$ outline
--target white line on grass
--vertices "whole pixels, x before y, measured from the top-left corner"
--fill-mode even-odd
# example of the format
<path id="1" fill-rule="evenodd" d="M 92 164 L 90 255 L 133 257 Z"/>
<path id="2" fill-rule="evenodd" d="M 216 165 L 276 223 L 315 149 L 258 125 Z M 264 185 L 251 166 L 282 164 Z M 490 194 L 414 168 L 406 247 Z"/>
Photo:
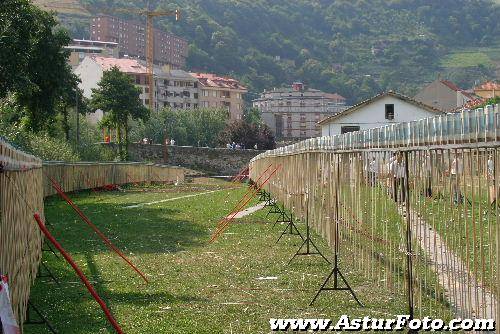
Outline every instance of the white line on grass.
<path id="1" fill-rule="evenodd" d="M 177 200 L 182 199 L 204 195 L 212 193 L 217 192 L 235 189 L 236 188 L 229 188 L 227 189 L 221 189 L 203 192 L 201 193 L 186 195 L 178 197 L 165 199 L 163 200 L 156 201 L 144 203 L 137 204 L 124 207 L 125 209 L 134 208 L 156 204 L 161 203 Z"/>
<path id="2" fill-rule="evenodd" d="M 230 214 L 232 215 L 225 217 L 228 218 L 233 217 L 234 219 L 241 218 L 245 216 L 249 215 L 263 208 L 264 208 L 265 204 L 264 202 L 259 204 L 241 211 L 240 211 L 233 216 L 233 214 Z"/>

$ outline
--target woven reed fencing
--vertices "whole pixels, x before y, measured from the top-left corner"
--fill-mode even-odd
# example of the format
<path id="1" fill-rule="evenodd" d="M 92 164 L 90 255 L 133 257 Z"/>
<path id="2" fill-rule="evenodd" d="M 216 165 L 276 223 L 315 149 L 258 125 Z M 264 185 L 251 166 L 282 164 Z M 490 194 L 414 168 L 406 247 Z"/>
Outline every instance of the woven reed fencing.
<path id="1" fill-rule="evenodd" d="M 65 192 L 102 187 L 107 185 L 152 182 L 164 182 L 171 183 L 184 181 L 184 170 L 180 168 L 160 165 L 140 163 L 83 163 L 43 162 L 37 158 L 17 150 L 0 139 L 0 274 L 8 275 L 13 308 L 17 321 L 22 325 L 25 320 L 31 285 L 36 277 L 42 254 L 43 237 L 33 218 L 33 214 L 38 211 L 43 219 L 44 210 L 43 203 L 44 197 L 56 194 L 50 183 L 50 177 L 61 183 Z"/>
<path id="2" fill-rule="evenodd" d="M 50 177 L 59 182 L 65 192 L 70 192 L 78 190 L 98 188 L 108 185 L 115 184 L 119 185 L 132 183 L 155 182 L 164 182 L 171 183 L 184 181 L 184 172 L 183 168 L 153 164 L 129 162 L 120 163 L 120 162 L 99 163 L 87 162 L 76 163 L 54 162 L 43 162 L 43 169 L 44 173 L 47 177 L 44 178 L 44 193 L 46 197 L 57 193 L 52 187 L 48 177 Z"/>
<path id="3" fill-rule="evenodd" d="M 341 267 L 363 277 L 368 281 L 390 293 L 389 303 L 402 314 L 410 314 L 417 318 L 428 317 L 450 319 L 455 317 L 500 319 L 499 263 L 500 217 L 500 116 L 498 105 L 484 109 L 447 115 L 330 137 L 313 138 L 296 144 L 263 153 L 251 161 L 251 179 L 256 180 L 270 165 L 282 167 L 264 188 L 297 216 L 304 218 L 308 210 L 310 225 L 334 247 L 336 227 L 339 233 L 339 251 Z"/>
<path id="4" fill-rule="evenodd" d="M 33 213 L 38 211 L 43 218 L 43 200 L 44 196 L 43 181 L 42 161 L 37 158 L 16 150 L 0 140 L 0 246 L 0 273 L 9 275 L 11 298 L 16 319 L 23 324 L 31 285 L 36 276 L 41 258 L 41 250 L 43 239 L 41 232 L 33 219 Z"/>

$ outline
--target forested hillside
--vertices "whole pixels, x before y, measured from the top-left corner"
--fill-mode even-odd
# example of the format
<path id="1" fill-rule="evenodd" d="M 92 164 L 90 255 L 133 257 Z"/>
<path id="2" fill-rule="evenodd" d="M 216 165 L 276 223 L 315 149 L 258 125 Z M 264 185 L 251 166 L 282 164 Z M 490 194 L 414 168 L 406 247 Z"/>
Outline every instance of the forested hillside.
<path id="1" fill-rule="evenodd" d="M 336 91 L 346 96 L 352 102 L 368 97 L 382 90 L 393 89 L 411 94 L 424 82 L 431 80 L 440 73 L 463 86 L 473 85 L 474 81 L 494 77 L 496 67 L 500 67 L 500 6 L 489 0 L 259 0 L 177 0 L 169 1 L 151 0 L 151 9 L 180 8 L 183 13 L 182 21 L 176 22 L 171 18 L 156 18 L 157 26 L 170 30 L 190 41 L 189 69 L 231 74 L 242 79 L 253 93 L 275 86 L 286 84 L 294 80 L 301 80 L 314 87 L 328 91 Z M 119 8 L 146 8 L 147 0 L 79 0 L 90 13 L 109 12 Z M 66 14 L 60 17 L 75 37 L 88 37 L 88 17 Z M 487 58 L 478 58 L 469 52 L 479 47 Z M 466 63 L 459 60 L 467 57 Z"/>

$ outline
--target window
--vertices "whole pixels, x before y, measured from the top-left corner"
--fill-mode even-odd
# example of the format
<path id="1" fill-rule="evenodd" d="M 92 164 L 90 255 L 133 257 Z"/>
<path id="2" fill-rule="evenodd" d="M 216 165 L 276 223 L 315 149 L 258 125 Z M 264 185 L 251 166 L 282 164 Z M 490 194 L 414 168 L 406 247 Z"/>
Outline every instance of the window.
<path id="1" fill-rule="evenodd" d="M 385 104 L 385 119 L 390 120 L 394 120 L 394 104 Z"/>
<path id="2" fill-rule="evenodd" d="M 215 91 L 212 91 L 212 95 L 213 97 L 217 97 L 217 91 L 213 90 Z"/>
<path id="3" fill-rule="evenodd" d="M 341 129 L 341 134 L 352 132 L 359 131 L 360 129 L 360 127 L 358 126 L 342 126 Z"/>
<path id="4" fill-rule="evenodd" d="M 209 91 L 207 90 L 203 90 L 202 92 L 204 97 L 208 97 L 209 95 Z"/>
<path id="5" fill-rule="evenodd" d="M 197 99 L 198 99 L 198 93 L 194 93 L 194 98 Z"/>

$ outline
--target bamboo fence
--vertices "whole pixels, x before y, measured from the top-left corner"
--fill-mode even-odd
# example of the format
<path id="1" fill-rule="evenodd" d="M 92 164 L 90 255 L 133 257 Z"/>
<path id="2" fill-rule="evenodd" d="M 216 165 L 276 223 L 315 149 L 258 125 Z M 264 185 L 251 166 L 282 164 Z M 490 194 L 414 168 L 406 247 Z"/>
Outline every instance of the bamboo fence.
<path id="1" fill-rule="evenodd" d="M 256 180 L 270 165 L 282 167 L 264 188 L 302 219 L 308 210 L 311 226 L 334 247 L 335 228 L 339 229 L 339 246 L 342 265 L 355 271 L 380 288 L 391 292 L 394 308 L 418 318 L 428 317 L 450 319 L 454 317 L 500 319 L 499 265 L 500 177 L 500 114 L 498 105 L 481 109 L 329 137 L 314 138 L 292 145 L 263 153 L 251 160 L 251 179 Z"/>
<path id="2" fill-rule="evenodd" d="M 15 316 L 19 323 L 23 324 L 31 286 L 37 274 L 43 240 L 42 234 L 33 219 L 34 212 L 38 212 L 43 218 L 43 182 L 42 161 L 36 157 L 28 155 L 17 150 L 0 140 L 0 269 L 0 273 L 8 275 L 12 302 Z"/>
<path id="3" fill-rule="evenodd" d="M 44 220 L 44 208 L 43 203 L 44 197 L 56 194 L 50 183 L 50 177 L 61 183 L 65 192 L 96 188 L 114 184 L 161 182 L 171 183 L 184 181 L 184 172 L 182 168 L 154 164 L 138 163 L 120 163 L 116 162 L 102 163 L 89 163 L 43 162 L 37 158 L 19 151 L 0 139 L 0 274 L 8 275 L 12 302 L 15 316 L 21 326 L 26 318 L 27 305 L 30 294 L 30 288 L 37 274 L 42 255 L 43 236 L 33 218 L 33 213 L 38 212 Z"/>

